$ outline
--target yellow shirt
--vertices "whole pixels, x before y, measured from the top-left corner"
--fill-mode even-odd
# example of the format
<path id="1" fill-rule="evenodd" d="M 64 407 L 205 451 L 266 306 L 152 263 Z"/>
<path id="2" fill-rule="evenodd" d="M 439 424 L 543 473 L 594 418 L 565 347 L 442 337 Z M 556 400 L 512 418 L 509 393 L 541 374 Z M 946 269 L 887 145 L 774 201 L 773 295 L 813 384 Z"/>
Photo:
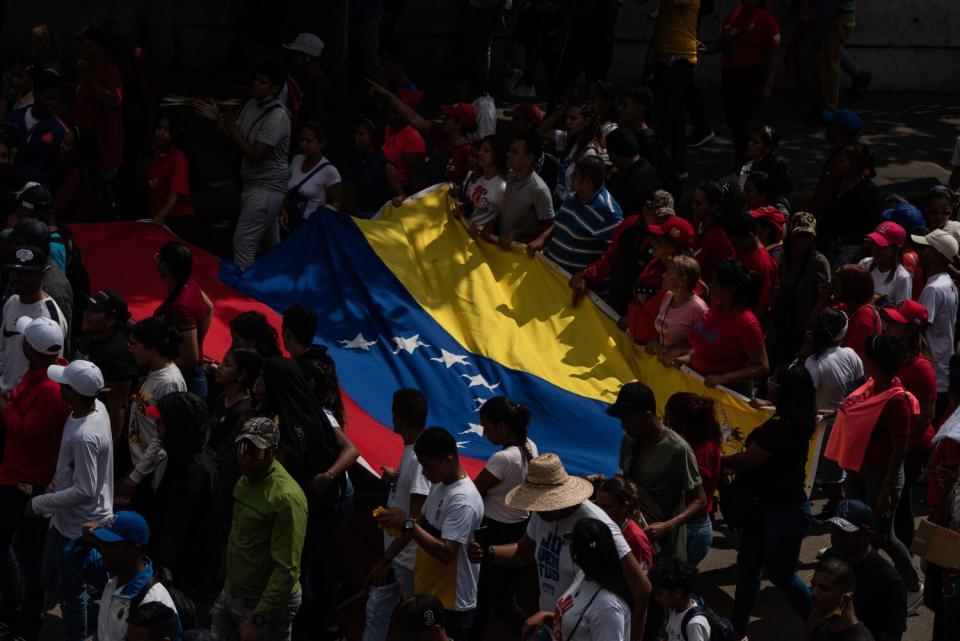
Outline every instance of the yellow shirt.
<path id="1" fill-rule="evenodd" d="M 684 59 L 694 64 L 697 62 L 697 23 L 700 0 L 662 0 L 660 6 L 660 12 L 657 26 L 652 45 L 652 57 L 655 62 L 670 62 L 676 59 Z"/>

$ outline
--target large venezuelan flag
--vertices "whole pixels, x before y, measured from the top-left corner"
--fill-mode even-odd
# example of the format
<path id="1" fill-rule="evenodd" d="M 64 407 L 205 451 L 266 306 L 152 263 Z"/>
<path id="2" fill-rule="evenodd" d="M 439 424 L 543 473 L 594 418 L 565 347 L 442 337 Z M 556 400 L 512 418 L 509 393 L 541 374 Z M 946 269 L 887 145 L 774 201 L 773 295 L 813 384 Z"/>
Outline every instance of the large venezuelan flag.
<path id="1" fill-rule="evenodd" d="M 452 205 L 445 189 L 436 187 L 398 209 L 389 208 L 375 221 L 356 220 L 331 212 L 316 215 L 244 273 L 196 248 L 194 277 L 216 303 L 216 320 L 203 349 L 218 360 L 231 342 L 226 322 L 241 310 L 259 309 L 279 327 L 279 313 L 297 302 L 313 307 L 320 320 L 317 342 L 327 345 L 337 365 L 348 412 L 347 430 L 372 468 L 396 464 L 402 444 L 390 429 L 392 392 L 411 385 L 424 391 L 430 402 L 429 424 L 443 426 L 455 435 L 468 468 L 476 472 L 495 450 L 482 436 L 477 409 L 486 399 L 502 394 L 530 406 L 533 414 L 530 435 L 542 452 L 557 452 L 571 473 L 616 472 L 621 431 L 617 421 L 603 413 L 623 383 L 641 379 L 655 390 L 660 407 L 674 391 L 692 391 L 716 398 L 723 423 L 732 437 L 729 447 L 736 450 L 744 435 L 769 415 L 720 390 L 709 390 L 681 371 L 664 368 L 639 350 L 608 316 L 588 302 L 572 309 L 566 280 L 541 260 L 472 239 L 450 214 Z M 95 288 L 112 287 L 128 297 L 135 319 L 150 315 L 164 294 L 151 257 L 171 235 L 145 222 L 75 226 Z"/>

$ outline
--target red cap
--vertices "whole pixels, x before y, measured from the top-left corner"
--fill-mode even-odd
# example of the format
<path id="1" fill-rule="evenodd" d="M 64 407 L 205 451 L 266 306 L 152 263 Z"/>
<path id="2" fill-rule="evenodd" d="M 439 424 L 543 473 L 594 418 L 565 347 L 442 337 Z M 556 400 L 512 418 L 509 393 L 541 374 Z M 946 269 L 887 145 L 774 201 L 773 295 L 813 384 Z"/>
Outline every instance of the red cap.
<path id="1" fill-rule="evenodd" d="M 692 247 L 695 239 L 695 233 L 691 224 L 682 217 L 674 215 L 669 217 L 660 226 L 648 226 L 649 232 L 654 235 L 663 236 L 685 247 Z"/>
<path id="2" fill-rule="evenodd" d="M 512 109 L 510 116 L 515 119 L 518 117 L 532 120 L 534 123 L 539 124 L 543 121 L 545 114 L 543 110 L 535 103 L 520 103 Z"/>
<path id="3" fill-rule="evenodd" d="M 778 232 L 779 238 L 782 240 L 785 234 L 785 216 L 780 210 L 772 206 L 766 206 L 751 210 L 748 213 L 753 219 L 766 221 L 774 226 Z"/>
<path id="4" fill-rule="evenodd" d="M 476 113 L 474 109 L 470 104 L 461 102 L 450 105 L 446 105 L 441 107 L 442 114 L 455 120 L 466 130 L 469 131 L 476 129 L 477 119 Z"/>
<path id="5" fill-rule="evenodd" d="M 898 308 L 883 308 L 882 310 L 891 321 L 901 324 L 918 326 L 922 329 L 926 327 L 929 321 L 929 316 L 927 308 L 918 302 L 913 300 L 907 300 L 901 304 Z"/>
<path id="6" fill-rule="evenodd" d="M 865 236 L 880 247 L 890 247 L 888 246 L 900 247 L 904 245 L 907 235 L 905 229 L 898 224 L 890 221 L 886 221 L 878 225 L 874 232 Z"/>

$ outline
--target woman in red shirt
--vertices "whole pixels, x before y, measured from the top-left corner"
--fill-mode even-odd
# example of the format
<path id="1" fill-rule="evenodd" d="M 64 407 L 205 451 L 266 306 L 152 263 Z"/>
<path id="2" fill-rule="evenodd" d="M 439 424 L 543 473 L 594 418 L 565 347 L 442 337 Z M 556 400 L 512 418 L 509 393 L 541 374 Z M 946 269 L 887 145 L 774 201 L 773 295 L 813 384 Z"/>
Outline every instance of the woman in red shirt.
<path id="1" fill-rule="evenodd" d="M 163 115 L 157 122 L 154 132 L 154 150 L 149 162 L 148 188 L 151 220 L 156 224 L 162 225 L 194 215 L 194 207 L 190 198 L 189 165 L 186 157 L 181 150 L 176 147 L 174 128 L 169 117 Z M 172 229 L 180 235 L 177 225 L 171 225 Z"/>
<path id="2" fill-rule="evenodd" d="M 874 284 L 872 275 L 865 269 L 856 265 L 846 265 L 837 272 L 831 284 L 832 298 L 837 308 L 845 312 L 850 319 L 848 330 L 841 345 L 852 348 L 863 359 L 866 340 L 870 337 L 878 335 L 882 332 L 882 321 L 879 313 L 872 302 L 874 295 Z"/>
<path id="3" fill-rule="evenodd" d="M 158 273 L 167 286 L 168 296 L 156 310 L 154 316 L 160 318 L 180 332 L 181 340 L 179 355 L 175 361 L 190 391 L 204 399 L 207 395 L 207 384 L 203 364 L 203 341 L 212 320 L 214 306 L 192 277 L 192 255 L 188 246 L 177 241 L 169 241 L 162 246 L 156 256 Z"/>
<path id="4" fill-rule="evenodd" d="M 766 8 L 766 0 L 742 0 L 741 4 L 733 8 L 724 21 L 718 40 L 706 46 L 705 53 L 721 53 L 722 102 L 727 123 L 732 133 L 735 150 L 735 167 L 737 171 L 744 164 L 749 136 L 749 120 L 756 108 L 770 97 L 776 73 L 780 43 L 780 29 L 777 20 Z"/>
<path id="5" fill-rule="evenodd" d="M 613 478 L 604 480 L 597 491 L 595 502 L 621 529 L 623 535 L 644 572 L 648 572 L 653 566 L 653 547 L 646 533 L 637 521 L 643 518 L 640 511 L 637 486 L 631 481 L 618 476 Z"/>
<path id="6" fill-rule="evenodd" d="M 672 395 L 667 401 L 664 412 L 664 423 L 684 438 L 694 451 L 707 500 L 707 505 L 701 514 L 687 522 L 687 561 L 695 566 L 704 559 L 712 543 L 713 535 L 711 516 L 713 508 L 713 499 L 717 489 L 721 470 L 721 449 L 722 437 L 721 428 L 715 414 L 714 403 L 712 399 L 687 392 L 679 392 Z"/>
<path id="7" fill-rule="evenodd" d="M 692 204 L 693 224 L 696 230 L 695 257 L 700 265 L 702 278 L 706 283 L 711 281 L 715 267 L 720 261 L 734 258 L 734 249 L 720 223 L 720 218 L 725 211 L 743 209 L 743 196 L 740 188 L 733 183 L 720 183 L 713 181 L 706 181 L 699 184 L 693 193 Z"/>
<path id="8" fill-rule="evenodd" d="M 769 364 L 761 326 L 755 314 L 750 310 L 754 305 L 758 284 L 738 261 L 724 260 L 717 266 L 710 288 L 712 300 L 711 308 L 700 322 L 695 325 L 688 336 L 693 352 L 677 359 L 677 365 L 689 364 L 704 377 L 704 384 L 708 387 L 727 386 L 752 396 L 752 381 L 766 376 L 769 371 Z"/>

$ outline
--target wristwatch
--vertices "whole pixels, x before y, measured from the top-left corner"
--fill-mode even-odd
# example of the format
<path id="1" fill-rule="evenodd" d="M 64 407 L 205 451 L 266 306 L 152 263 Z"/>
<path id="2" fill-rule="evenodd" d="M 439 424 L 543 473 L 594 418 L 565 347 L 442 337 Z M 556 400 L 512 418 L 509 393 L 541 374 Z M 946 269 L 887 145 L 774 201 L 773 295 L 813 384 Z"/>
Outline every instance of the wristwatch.
<path id="1" fill-rule="evenodd" d="M 401 530 L 402 534 L 407 534 L 411 533 L 414 529 L 416 525 L 416 520 L 411 517 L 405 520 L 402 525 Z"/>
<path id="2" fill-rule="evenodd" d="M 260 627 L 266 624 L 266 617 L 261 613 L 254 613 L 251 620 L 255 626 Z"/>

